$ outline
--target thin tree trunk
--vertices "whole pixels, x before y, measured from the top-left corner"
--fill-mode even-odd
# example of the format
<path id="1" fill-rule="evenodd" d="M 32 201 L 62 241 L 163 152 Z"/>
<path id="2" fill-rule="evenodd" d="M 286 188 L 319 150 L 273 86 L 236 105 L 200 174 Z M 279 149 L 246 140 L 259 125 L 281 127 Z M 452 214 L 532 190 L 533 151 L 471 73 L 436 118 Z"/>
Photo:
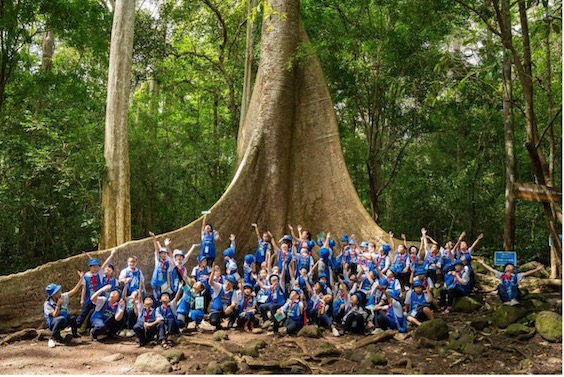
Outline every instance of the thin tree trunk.
<path id="1" fill-rule="evenodd" d="M 105 249 L 125 243 L 131 239 L 130 176 L 130 170 L 128 150 L 128 113 L 135 16 L 135 1 L 127 0 L 116 0 L 111 38 L 106 118 L 105 147 L 104 151 L 107 173 L 103 188 L 102 197 L 103 216 L 100 249 Z"/>
<path id="2" fill-rule="evenodd" d="M 504 250 L 514 250 L 515 228 L 515 218 L 516 206 L 513 188 L 515 180 L 514 132 L 513 115 L 512 78 L 512 65 L 510 51 L 504 47 L 503 54 L 503 108 L 504 130 L 505 152 L 505 212 L 504 235 Z M 501 5 L 502 11 L 503 21 L 505 25 L 511 25 L 510 3 L 509 0 L 503 0 Z M 512 40 L 512 33 L 511 28 L 504 28 L 502 32 L 502 38 Z"/>
<path id="3" fill-rule="evenodd" d="M 41 66 L 43 71 L 46 72 L 51 71 L 52 67 L 52 60 L 54 55 L 55 49 L 55 40 L 53 31 L 49 30 L 42 33 L 42 57 Z"/>

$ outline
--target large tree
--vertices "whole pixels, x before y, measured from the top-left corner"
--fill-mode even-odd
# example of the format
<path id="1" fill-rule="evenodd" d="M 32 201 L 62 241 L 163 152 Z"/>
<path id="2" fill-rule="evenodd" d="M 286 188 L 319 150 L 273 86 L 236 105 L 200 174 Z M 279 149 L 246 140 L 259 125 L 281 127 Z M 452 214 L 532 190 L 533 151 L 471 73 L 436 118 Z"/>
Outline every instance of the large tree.
<path id="1" fill-rule="evenodd" d="M 270 0 L 270 11 L 262 22 L 261 59 L 253 92 L 247 115 L 240 132 L 237 147 L 240 163 L 230 186 L 214 206 L 210 218 L 219 230 L 238 234 L 238 257 L 255 247 L 256 240 L 250 224 L 257 221 L 263 228 L 268 227 L 278 238 L 286 231 L 288 223 L 299 223 L 314 234 L 323 230 L 337 234 L 354 232 L 359 238 L 387 242 L 389 235 L 376 225 L 361 203 L 352 184 L 343 158 L 335 115 L 327 84 L 317 57 L 309 49 L 307 54 L 297 54 L 299 46 L 307 45 L 309 41 L 300 19 L 299 0 Z M 40 300 L 44 286 L 53 280 L 70 287 L 76 277 L 68 272 L 84 268 L 86 257 L 79 255 L 20 274 L 0 278 L 3 289 L 0 295 L 0 305 L 3 309 L 0 315 L 0 331 L 42 322 L 35 305 L 18 304 L 22 289 L 31 293 L 29 302 Z M 139 256 L 139 266 L 147 272 L 152 268 L 152 240 L 146 239 L 121 245 L 116 256 L 118 266 L 134 253 Z M 184 248 L 198 240 L 201 219 L 166 235 L 173 240 L 172 247 Z M 108 250 L 97 253 L 100 258 L 108 255 Z"/>
<path id="2" fill-rule="evenodd" d="M 100 249 L 104 249 L 119 245 L 131 239 L 130 177 L 130 171 L 128 145 L 128 113 L 134 30 L 135 10 L 135 1 L 123 0 L 118 0 L 115 5 L 110 52 L 110 59 L 108 79 L 108 87 L 104 157 L 106 161 L 107 174 L 104 183 L 102 198 L 103 216 Z"/>

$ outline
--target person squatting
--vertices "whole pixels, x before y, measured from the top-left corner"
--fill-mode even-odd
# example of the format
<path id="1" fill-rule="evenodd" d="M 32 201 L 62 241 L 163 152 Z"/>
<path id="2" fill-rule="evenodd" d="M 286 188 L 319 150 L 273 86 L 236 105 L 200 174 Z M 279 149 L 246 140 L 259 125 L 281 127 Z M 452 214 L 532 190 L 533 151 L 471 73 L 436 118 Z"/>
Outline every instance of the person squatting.
<path id="1" fill-rule="evenodd" d="M 347 333 L 363 335 L 394 329 L 404 333 L 425 321 L 433 319 L 436 310 L 448 314 L 456 297 L 468 295 L 474 288 L 474 275 L 471 264 L 472 253 L 483 236 L 481 233 L 469 248 L 462 233 L 455 244 L 448 242 L 442 248 L 422 228 L 420 246 L 408 246 L 404 234 L 402 243 L 396 246 L 390 231 L 390 243 L 377 246 L 375 242 L 360 241 L 353 235 L 342 235 L 337 243 L 329 233 L 321 233 L 315 243 L 309 232 L 298 225 L 296 235 L 291 225 L 289 234 L 276 241 L 271 232 L 260 233 L 257 224 L 253 224 L 258 244 L 255 252 L 245 255 L 240 268 L 235 257 L 235 234 L 229 237 L 230 247 L 223 251 L 223 270 L 216 262 L 216 243 L 222 238 L 204 216 L 201 234 L 201 244 L 194 244 L 186 254 L 180 250 L 171 251 L 169 238 L 161 244 L 153 233 L 155 263 L 150 283 L 151 295 L 146 291 L 144 274 L 137 266 L 137 258 L 132 256 L 127 259 L 127 264 L 116 277 L 115 266 L 111 261 L 115 254 L 115 248 L 102 266 L 97 259 L 89 258 L 87 273 L 79 272 L 79 280 L 72 290 L 62 293 L 60 285 L 50 284 L 45 288 L 47 299 L 44 304 L 44 317 L 52 334 L 47 346 L 53 347 L 62 342 L 61 330 L 70 327 L 74 338 L 79 337 L 77 329 L 89 319 L 90 337 L 95 343 L 101 335 L 107 338 L 135 336 L 140 348 L 155 340 L 164 348 L 172 347 L 172 338 L 191 327 L 195 331 L 230 328 L 250 332 L 260 325 L 268 334 L 293 335 L 306 325 L 316 325 L 337 337 Z M 517 274 L 515 265 L 507 264 L 502 273 L 485 264 L 482 258 L 476 259 L 501 281 L 498 290 L 501 301 L 508 305 L 517 305 L 521 296 L 518 287 L 520 280 L 544 267 Z M 68 300 L 80 291 L 82 308 L 78 317 L 68 314 Z M 192 270 L 187 269 L 186 263 L 198 245 L 201 251 Z M 433 288 L 439 288 L 439 297 L 433 297 Z M 317 260 L 313 256 L 314 247 L 319 247 Z"/>

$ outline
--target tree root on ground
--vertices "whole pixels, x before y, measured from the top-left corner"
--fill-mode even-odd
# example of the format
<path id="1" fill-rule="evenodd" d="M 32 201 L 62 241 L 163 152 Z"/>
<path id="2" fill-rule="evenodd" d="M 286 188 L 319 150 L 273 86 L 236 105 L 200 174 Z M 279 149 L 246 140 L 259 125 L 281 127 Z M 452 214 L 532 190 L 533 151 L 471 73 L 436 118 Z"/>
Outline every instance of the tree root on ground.
<path id="1" fill-rule="evenodd" d="M 363 339 L 359 341 L 354 344 L 352 349 L 357 349 L 362 348 L 370 344 L 379 342 L 387 340 L 393 337 L 395 337 L 393 336 L 399 332 L 395 330 L 387 330 L 382 332 Z"/>
<path id="2" fill-rule="evenodd" d="M 5 337 L 0 341 L 0 345 L 5 345 L 14 342 L 24 340 L 40 340 L 46 336 L 48 336 L 52 333 L 50 331 L 45 329 L 26 328 L 21 330 L 14 333 L 10 334 Z"/>

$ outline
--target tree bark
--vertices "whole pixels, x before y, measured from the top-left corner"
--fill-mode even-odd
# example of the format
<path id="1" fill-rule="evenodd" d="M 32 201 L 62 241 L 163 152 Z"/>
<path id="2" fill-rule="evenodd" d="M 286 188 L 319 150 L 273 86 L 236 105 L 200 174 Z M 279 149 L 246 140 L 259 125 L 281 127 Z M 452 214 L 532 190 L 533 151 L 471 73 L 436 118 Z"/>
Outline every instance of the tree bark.
<path id="1" fill-rule="evenodd" d="M 52 60 L 54 55 L 55 47 L 55 40 L 53 31 L 49 30 L 42 33 L 42 58 L 41 65 L 43 72 L 47 72 L 51 71 L 52 67 Z"/>
<path id="2" fill-rule="evenodd" d="M 135 1 L 125 0 L 116 0 L 111 38 L 106 119 L 105 143 L 104 154 L 107 172 L 103 187 L 102 198 L 102 205 L 103 213 L 100 249 L 107 249 L 131 240 L 130 176 L 130 170 L 128 150 L 128 115 L 130 84 L 134 30 L 135 8 Z"/>
<path id="3" fill-rule="evenodd" d="M 261 44 L 261 59 L 248 112 L 238 140 L 241 161 L 231 183 L 223 195 L 213 207 L 208 218 L 221 234 L 237 234 L 237 259 L 242 260 L 243 255 L 256 248 L 256 237 L 250 223 L 257 222 L 262 229 L 270 229 L 277 238 L 287 232 L 287 223 L 300 224 L 313 234 L 328 230 L 335 236 L 354 233 L 360 239 L 373 240 L 379 244 L 390 241 L 388 234 L 376 225 L 361 203 L 352 184 L 343 158 L 335 114 L 326 81 L 317 57 L 313 54 L 290 66 L 299 43 L 310 43 L 299 17 L 299 0 L 270 0 L 274 13 L 263 20 Z M 52 262 L 37 269 L 0 278 L 0 333 L 23 327 L 43 322 L 36 303 L 44 298 L 43 288 L 50 282 L 61 284 L 67 289 L 75 284 L 76 278 L 70 271 L 85 268 L 87 256 L 78 255 L 62 261 Z M 138 266 L 148 274 L 154 266 L 152 239 L 137 240 L 118 246 L 114 260 L 116 266 L 125 265 L 127 256 L 138 255 Z M 192 243 L 199 243 L 202 218 L 186 226 L 161 236 L 171 238 L 171 248 L 187 249 Z M 218 254 L 229 245 L 226 236 L 217 245 Z M 109 255 L 109 250 L 92 253 L 100 259 Z M 187 264 L 194 266 L 197 253 L 193 253 Z M 29 299 L 24 302 L 20 301 L 23 291 Z M 79 306 L 74 300 L 71 312 Z"/>
<path id="4" fill-rule="evenodd" d="M 512 71 L 511 52 L 505 47 L 503 53 L 503 108 L 504 130 L 505 152 L 505 212 L 504 235 L 504 249 L 508 251 L 514 250 L 515 228 L 515 218 L 516 206 L 513 186 L 515 179 L 514 131 L 513 114 L 512 79 Z M 501 8 L 504 25 L 511 25 L 510 3 L 509 0 L 502 0 Z M 502 28 L 502 39 L 512 40 L 512 32 L 511 28 Z"/>
<path id="5" fill-rule="evenodd" d="M 256 6 L 256 0 L 248 0 L 247 19 L 246 40 L 245 55 L 245 64 L 243 85 L 241 107 L 241 111 L 239 129 L 243 128 L 244 121 L 251 98 L 252 93 L 253 71 L 252 69 L 253 63 L 254 35 L 254 22 L 252 19 L 252 11 Z"/>

